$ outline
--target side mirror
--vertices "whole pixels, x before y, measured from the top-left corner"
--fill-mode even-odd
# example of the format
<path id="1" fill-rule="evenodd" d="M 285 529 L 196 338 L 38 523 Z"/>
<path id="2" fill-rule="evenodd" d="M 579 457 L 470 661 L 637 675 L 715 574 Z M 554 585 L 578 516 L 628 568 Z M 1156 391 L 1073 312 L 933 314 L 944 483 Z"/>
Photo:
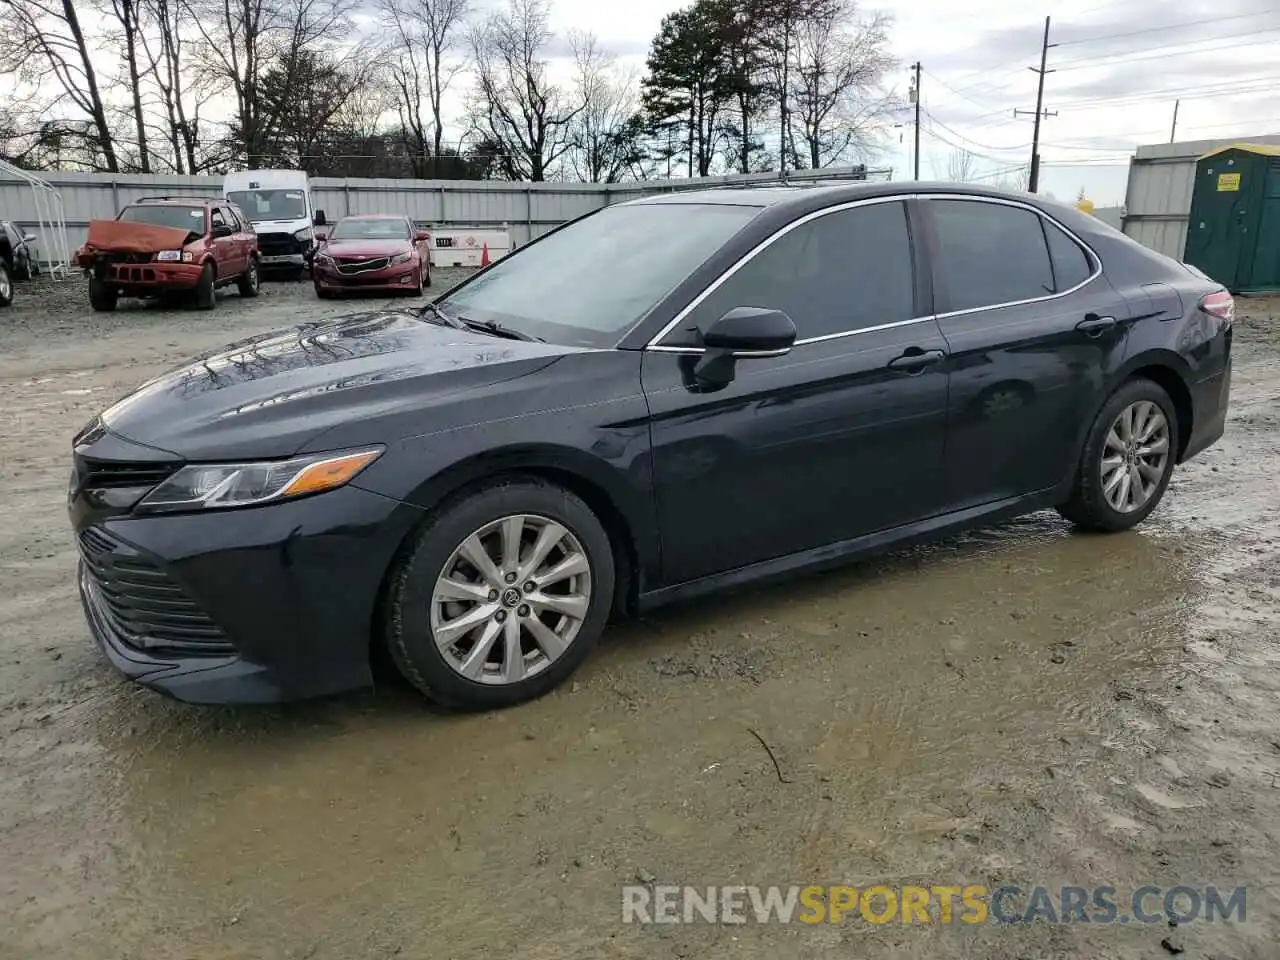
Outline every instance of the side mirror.
<path id="1" fill-rule="evenodd" d="M 797 335 L 795 324 L 785 312 L 773 308 L 739 307 L 731 310 L 699 332 L 706 349 L 693 366 L 692 377 L 702 389 L 717 389 L 728 385 L 734 379 L 737 358 L 784 356 L 794 345 Z"/>
<path id="2" fill-rule="evenodd" d="M 317 210 L 314 215 L 313 222 L 313 226 L 325 226 L 327 222 L 325 214 L 323 210 Z"/>
<path id="3" fill-rule="evenodd" d="M 232 236 L 234 232 L 232 226 L 223 224 L 224 225 L 213 225 L 211 232 L 212 238 L 223 238 Z"/>
<path id="4" fill-rule="evenodd" d="M 28 243 L 32 243 L 36 242 L 37 237 L 33 234 L 24 234 L 22 238 L 24 242 Z"/>
<path id="5" fill-rule="evenodd" d="M 704 330 L 699 330 L 703 344 L 710 350 L 729 351 L 733 353 L 783 355 L 791 349 L 797 337 L 797 328 L 789 316 L 781 310 L 758 307 L 738 307 L 729 311 Z"/>
<path id="6" fill-rule="evenodd" d="M 429 231 L 421 230 L 416 230 L 414 236 L 415 241 L 424 242 L 428 242 L 432 236 Z"/>

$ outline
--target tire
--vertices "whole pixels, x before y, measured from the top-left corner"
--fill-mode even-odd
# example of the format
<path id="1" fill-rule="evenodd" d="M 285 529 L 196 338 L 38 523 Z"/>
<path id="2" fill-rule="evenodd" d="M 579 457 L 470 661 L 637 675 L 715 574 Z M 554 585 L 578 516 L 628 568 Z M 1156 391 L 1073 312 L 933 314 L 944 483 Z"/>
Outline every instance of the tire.
<path id="1" fill-rule="evenodd" d="M 237 285 L 239 293 L 242 298 L 252 298 L 258 295 L 260 287 L 260 269 L 256 258 L 250 256 L 245 270 L 237 280 Z"/>
<path id="2" fill-rule="evenodd" d="M 213 310 L 216 306 L 215 279 L 215 270 L 212 263 L 206 263 L 203 267 L 195 291 L 195 300 L 197 308 L 203 310 Z"/>
<path id="3" fill-rule="evenodd" d="M 392 659 L 406 679 L 432 700 L 457 710 L 479 710 L 506 707 L 543 696 L 566 680 L 596 646 L 612 608 L 616 568 L 609 536 L 590 508 L 571 491 L 535 478 L 511 478 L 491 483 L 444 504 L 419 531 L 391 572 L 384 637 Z M 544 529 L 550 535 L 557 524 L 565 530 L 532 577 L 549 566 L 585 565 L 585 572 L 549 582 L 546 593 L 528 581 L 511 583 L 504 578 L 484 597 L 485 580 L 460 552 L 465 541 L 493 527 L 482 542 L 497 573 L 506 519 L 517 517 L 524 529 L 522 562 L 530 562 L 529 552 Z M 441 600 L 435 594 L 437 583 L 448 572 L 454 581 L 478 584 L 480 595 L 455 602 Z M 438 643 L 439 627 L 481 612 L 473 629 L 463 631 L 445 648 Z M 573 605 L 582 617 L 564 615 L 546 605 L 563 592 L 586 602 Z M 490 642 L 487 655 L 464 677 L 465 662 L 486 636 Z M 522 652 L 517 661 L 506 656 L 513 631 Z M 526 626 L 537 621 L 538 637 Z"/>
<path id="4" fill-rule="evenodd" d="M 1165 493 L 1175 465 L 1179 432 L 1176 409 L 1166 391 L 1148 379 L 1135 379 L 1122 384 L 1103 406 L 1090 430 L 1084 446 L 1069 499 L 1057 509 L 1062 516 L 1084 530 L 1099 532 L 1117 532 L 1129 529 L 1142 522 L 1157 506 Z M 1120 468 L 1130 462 L 1134 466 L 1127 471 L 1130 478 L 1136 473 L 1143 483 L 1139 491 L 1146 496 L 1138 503 L 1138 496 L 1130 496 L 1133 503 L 1120 510 L 1108 494 L 1107 478 L 1116 475 L 1104 467 L 1104 456 L 1115 460 Z M 1125 426 L 1119 421 L 1123 413 L 1135 415 L 1139 429 L 1145 422 L 1149 427 L 1153 421 L 1147 419 L 1153 407 L 1163 419 L 1163 427 L 1157 426 L 1150 441 L 1141 445 L 1136 437 L 1131 450 L 1124 440 Z M 1115 488 L 1117 495 L 1134 488 L 1133 480 L 1120 478 L 1122 486 Z M 1164 450 L 1162 457 L 1141 453 L 1161 448 L 1162 437 Z M 1107 441 L 1115 429 L 1116 433 L 1110 448 Z"/>
<path id="5" fill-rule="evenodd" d="M 424 283 L 424 287 L 429 288 L 432 286 L 431 271 L 429 263 L 425 273 Z"/>
<path id="6" fill-rule="evenodd" d="M 417 297 L 423 296 L 424 292 L 424 283 L 422 271 L 419 271 L 415 287 L 410 289 L 410 296 Z"/>
<path id="7" fill-rule="evenodd" d="M 114 311 L 117 305 L 119 293 L 117 288 L 95 277 L 91 277 L 88 286 L 89 300 L 93 311 L 106 312 Z"/>
<path id="8" fill-rule="evenodd" d="M 30 258 L 25 256 L 20 259 L 15 258 L 12 274 L 12 279 L 23 281 L 28 281 L 34 278 L 35 275 Z"/>
<path id="9" fill-rule="evenodd" d="M 0 309 L 11 305 L 13 298 L 13 282 L 6 264 L 0 260 Z"/>

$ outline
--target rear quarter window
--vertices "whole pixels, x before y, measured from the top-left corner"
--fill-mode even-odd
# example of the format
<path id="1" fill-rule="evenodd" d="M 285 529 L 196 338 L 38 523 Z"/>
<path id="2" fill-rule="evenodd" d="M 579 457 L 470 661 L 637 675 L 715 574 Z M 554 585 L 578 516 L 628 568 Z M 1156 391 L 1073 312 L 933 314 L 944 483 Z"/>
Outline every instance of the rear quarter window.
<path id="1" fill-rule="evenodd" d="M 1053 268 L 1056 293 L 1069 290 L 1085 282 L 1093 274 L 1093 264 L 1079 244 L 1053 222 L 1042 218 L 1047 243 Z"/>

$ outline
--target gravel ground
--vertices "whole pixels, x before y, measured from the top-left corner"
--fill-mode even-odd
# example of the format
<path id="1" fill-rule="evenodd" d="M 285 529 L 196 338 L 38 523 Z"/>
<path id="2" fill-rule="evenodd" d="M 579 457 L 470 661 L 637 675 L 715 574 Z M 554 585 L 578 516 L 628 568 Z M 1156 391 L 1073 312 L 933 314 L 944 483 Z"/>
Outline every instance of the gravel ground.
<path id="1" fill-rule="evenodd" d="M 1139 531 L 1107 538 L 1076 534 L 1046 513 L 780 587 L 678 608 L 616 629 L 572 684 L 539 702 L 502 713 L 461 717 L 430 713 L 402 686 L 288 707 L 235 710 L 184 706 L 120 682 L 92 648 L 73 590 L 74 554 L 63 505 L 70 434 L 117 395 L 197 350 L 290 321 L 381 305 L 318 302 L 307 285 L 267 284 L 257 302 L 225 294 L 214 313 L 139 307 L 92 315 L 80 283 L 19 287 L 16 306 L 0 315 L 0 894 L 0 956 L 6 960 L 484 958 L 1033 958 L 1274 958 L 1280 908 L 1272 879 L 1280 854 L 1280 527 L 1275 484 L 1280 465 L 1280 302 L 1240 301 L 1233 406 L 1225 439 L 1178 472 L 1164 505 Z M 941 925 L 623 925 L 619 886 L 637 881 L 683 884 L 1067 884 L 1248 886 L 1245 924 Z"/>

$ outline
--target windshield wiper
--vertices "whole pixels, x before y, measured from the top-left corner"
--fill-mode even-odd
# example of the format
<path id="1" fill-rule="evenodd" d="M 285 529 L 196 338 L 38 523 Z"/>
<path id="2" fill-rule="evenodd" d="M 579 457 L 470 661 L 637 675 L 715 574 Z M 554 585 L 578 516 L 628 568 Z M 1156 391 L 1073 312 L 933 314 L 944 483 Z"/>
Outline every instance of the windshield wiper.
<path id="1" fill-rule="evenodd" d="M 482 321 L 461 317 L 457 321 L 467 328 L 502 338 L 533 342 L 546 342 L 542 338 L 536 337 L 510 327 L 501 324 L 493 320 Z"/>
<path id="2" fill-rule="evenodd" d="M 457 329 L 464 329 L 464 325 L 446 314 L 433 302 L 427 302 L 418 314 L 419 318 L 429 322 Z"/>

